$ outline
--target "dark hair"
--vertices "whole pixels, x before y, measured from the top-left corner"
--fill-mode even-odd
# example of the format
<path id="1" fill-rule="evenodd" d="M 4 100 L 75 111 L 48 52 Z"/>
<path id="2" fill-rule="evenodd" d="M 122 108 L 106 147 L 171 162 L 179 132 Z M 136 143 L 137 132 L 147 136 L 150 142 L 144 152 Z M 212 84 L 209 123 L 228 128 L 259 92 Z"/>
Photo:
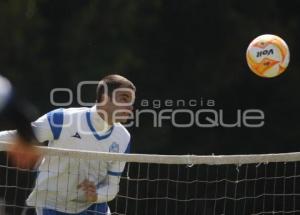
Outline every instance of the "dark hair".
<path id="1" fill-rule="evenodd" d="M 122 76 L 114 74 L 113 75 L 109 75 L 104 77 L 99 83 L 97 87 L 96 96 L 96 102 L 101 102 L 101 99 L 103 95 L 105 92 L 105 84 L 107 87 L 107 92 L 109 97 L 111 97 L 114 90 L 121 87 L 127 88 L 131 89 L 135 91 L 136 89 L 136 88 L 133 83 L 126 78 Z"/>

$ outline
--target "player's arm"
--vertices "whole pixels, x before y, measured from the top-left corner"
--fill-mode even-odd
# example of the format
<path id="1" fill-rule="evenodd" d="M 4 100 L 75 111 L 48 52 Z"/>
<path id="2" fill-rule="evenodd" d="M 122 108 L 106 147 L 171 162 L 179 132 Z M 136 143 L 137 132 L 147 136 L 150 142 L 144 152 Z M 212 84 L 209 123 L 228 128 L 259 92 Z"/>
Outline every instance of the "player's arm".
<path id="1" fill-rule="evenodd" d="M 118 166 L 116 171 L 115 172 L 109 171 L 105 179 L 97 186 L 94 181 L 88 181 L 90 180 L 86 179 L 79 184 L 77 188 L 82 189 L 85 193 L 86 201 L 90 202 L 94 202 L 101 203 L 110 201 L 114 199 L 117 194 L 119 190 L 120 177 L 125 166 L 125 162 L 116 162 L 111 165 L 113 165 Z M 117 168 L 110 168 L 115 170 Z"/>
<path id="2" fill-rule="evenodd" d="M 104 182 L 105 183 L 101 183 L 97 190 L 97 202 L 101 203 L 102 202 L 107 202 L 113 200 L 119 191 L 119 187 L 120 179 L 126 163 L 125 162 L 121 162 L 117 161 L 119 162 L 114 162 L 111 164 L 107 174 L 107 176 Z"/>
<path id="3" fill-rule="evenodd" d="M 0 141 L 2 141 L 10 143 L 8 150 L 8 154 L 10 159 L 14 165 L 20 168 L 25 169 L 30 169 L 35 167 L 37 162 L 39 161 L 42 155 L 39 149 L 33 146 L 45 141 L 51 140 L 52 136 L 49 126 L 49 124 L 46 120 L 45 116 L 39 117 L 39 119 L 32 123 L 30 128 L 33 134 L 20 135 L 20 132 L 16 130 L 10 131 L 4 131 L 0 132 Z M 27 124 L 30 126 L 30 123 Z"/>
<path id="4" fill-rule="evenodd" d="M 31 135 L 35 137 L 31 139 L 35 139 L 40 143 L 51 140 L 53 139 L 53 135 L 52 132 L 50 124 L 49 126 L 49 121 L 47 115 L 44 115 L 35 121 L 31 123 L 31 129 L 33 133 L 33 134 Z M 11 130 L 7 131 L 1 131 L 0 134 L 0 141 L 7 142 L 13 142 L 19 136 L 20 136 L 17 131 L 18 130 Z M 30 125 L 29 121 L 28 124 Z"/>
<path id="5" fill-rule="evenodd" d="M 102 183 L 100 185 L 97 190 L 97 202 L 101 203 L 102 202 L 107 202 L 113 200 L 119 191 L 119 185 L 122 173 L 123 173 L 126 163 L 127 162 L 119 161 L 114 161 L 109 164 L 107 174 L 106 180 Z M 127 131 L 126 133 L 123 138 L 124 138 L 124 140 L 127 144 L 120 145 L 120 152 L 125 153 L 130 153 L 131 142 L 131 138 L 129 133 Z"/>
<path id="6" fill-rule="evenodd" d="M 119 188 L 120 176 L 112 176 L 108 175 L 101 183 L 98 187 L 94 182 L 87 179 L 86 179 L 78 185 L 78 189 L 82 189 L 85 193 L 85 197 L 87 202 L 94 202 L 101 203 L 110 201 L 114 199 L 117 194 L 119 190 Z"/>
<path id="7" fill-rule="evenodd" d="M 8 131 L 1 131 L 0 134 L 0 142 L 12 142 L 17 136 L 17 131 L 15 130 L 12 130 Z"/>
<path id="8" fill-rule="evenodd" d="M 109 163 L 108 168 L 107 175 L 104 181 L 102 181 L 97 187 L 94 182 L 88 181 L 87 179 L 78 185 L 78 188 L 83 190 L 85 192 L 86 196 L 86 200 L 90 202 L 94 202 L 101 203 L 110 201 L 114 199 L 119 191 L 119 187 L 120 179 L 125 167 L 126 163 L 126 162 L 119 161 L 116 161 Z M 129 143 L 125 145 L 123 151 L 122 149 L 120 150 L 124 153 L 129 153 L 130 151 L 130 142 L 131 141 L 126 141 Z M 128 136 L 128 139 L 130 140 L 130 136 Z"/>
<path id="9" fill-rule="evenodd" d="M 17 130 L 11 131 L 6 131 L 0 132 L 0 141 L 3 141 L 11 143 L 8 149 L 9 156 L 11 161 L 18 167 L 23 169 L 34 168 L 36 164 L 40 159 L 42 155 L 39 149 L 32 146 L 43 142 L 53 140 L 53 135 L 51 127 L 49 121 L 49 115 L 47 114 L 38 119 L 32 123 L 30 128 L 33 134 L 29 136 L 20 135 L 20 132 L 17 132 Z M 27 124 L 30 126 L 30 123 Z"/>

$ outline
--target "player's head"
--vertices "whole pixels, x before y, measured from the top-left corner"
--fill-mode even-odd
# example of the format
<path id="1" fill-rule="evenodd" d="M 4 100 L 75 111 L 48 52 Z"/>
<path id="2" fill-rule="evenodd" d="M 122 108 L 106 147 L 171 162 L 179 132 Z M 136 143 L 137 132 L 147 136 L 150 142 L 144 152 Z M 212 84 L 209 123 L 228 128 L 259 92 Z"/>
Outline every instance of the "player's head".
<path id="1" fill-rule="evenodd" d="M 11 98 L 12 91 L 12 87 L 9 81 L 5 78 L 1 76 L 0 77 L 0 111 L 5 108 L 5 107 L 8 103 Z"/>
<path id="2" fill-rule="evenodd" d="M 98 85 L 96 95 L 97 95 L 96 100 L 98 111 L 100 111 L 103 116 L 104 113 L 104 119 L 110 123 L 119 122 L 126 122 L 129 116 L 132 115 L 133 105 L 135 98 L 135 93 L 136 89 L 133 83 L 126 78 L 122 76 L 118 75 L 108 75 L 101 80 Z"/>

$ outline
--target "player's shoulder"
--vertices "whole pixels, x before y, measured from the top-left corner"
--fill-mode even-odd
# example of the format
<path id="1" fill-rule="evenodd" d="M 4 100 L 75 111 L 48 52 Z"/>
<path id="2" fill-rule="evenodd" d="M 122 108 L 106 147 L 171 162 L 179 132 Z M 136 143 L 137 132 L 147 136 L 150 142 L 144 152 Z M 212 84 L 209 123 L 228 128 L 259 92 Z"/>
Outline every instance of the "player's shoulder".
<path id="1" fill-rule="evenodd" d="M 114 138 L 116 141 L 119 146 L 120 144 L 120 152 L 126 153 L 130 153 L 131 149 L 131 136 L 127 129 L 121 124 L 119 123 L 115 123 L 114 126 L 114 130 L 113 134 Z"/>
<path id="2" fill-rule="evenodd" d="M 71 108 L 58 108 L 51 111 L 46 114 L 49 117 L 55 117 L 60 116 L 64 118 L 74 116 L 87 112 L 90 109 L 86 107 L 73 107 Z"/>
<path id="3" fill-rule="evenodd" d="M 116 138 L 121 140 L 126 143 L 130 142 L 131 136 L 129 132 L 123 125 L 119 123 L 115 123 L 114 126 L 114 133 L 113 131 L 115 138 Z"/>
<path id="4" fill-rule="evenodd" d="M 63 111 L 64 114 L 69 115 L 79 114 L 85 112 L 86 112 L 91 108 L 85 107 L 73 107 L 71 108 L 62 108 L 59 110 Z"/>
<path id="5" fill-rule="evenodd" d="M 76 122 L 81 121 L 82 117 L 82 116 L 90 109 L 85 107 L 81 107 L 79 108 L 61 108 L 55 109 L 51 111 L 44 115 L 48 122 L 49 122 L 50 126 L 54 126 L 58 127 L 60 126 L 65 127 L 67 124 L 68 126 L 75 123 Z"/>
<path id="6" fill-rule="evenodd" d="M 59 139 L 62 130 L 67 130 L 76 128 L 76 127 L 79 123 L 77 122 L 81 122 L 84 115 L 89 109 L 84 107 L 82 108 L 59 108 L 51 111 L 46 114 L 42 117 L 43 122 L 47 122 L 47 123 L 50 127 L 52 133 L 55 140 Z M 40 119 L 39 118 L 36 122 L 40 121 Z"/>

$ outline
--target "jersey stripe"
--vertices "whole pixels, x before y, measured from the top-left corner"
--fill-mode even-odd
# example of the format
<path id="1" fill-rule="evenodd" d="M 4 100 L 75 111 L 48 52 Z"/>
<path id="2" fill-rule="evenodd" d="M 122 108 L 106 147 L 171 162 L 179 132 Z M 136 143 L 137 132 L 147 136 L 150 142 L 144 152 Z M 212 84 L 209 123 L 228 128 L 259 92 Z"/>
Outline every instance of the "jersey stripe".
<path id="1" fill-rule="evenodd" d="M 113 130 L 114 126 L 113 126 L 106 132 L 102 135 L 99 135 L 96 130 L 93 126 L 91 120 L 91 112 L 89 111 L 87 112 L 86 113 L 87 123 L 90 129 L 93 133 L 93 134 L 97 140 L 102 140 L 110 136 Z"/>
<path id="2" fill-rule="evenodd" d="M 63 120 L 64 116 L 63 113 L 63 109 L 61 108 L 56 110 L 55 110 L 48 113 L 47 116 L 49 124 L 51 128 L 51 129 L 54 139 L 55 140 L 59 139 L 59 137 L 61 133 L 63 125 Z"/>
<path id="3" fill-rule="evenodd" d="M 108 175 L 117 176 L 121 176 L 122 174 L 122 172 L 118 172 L 108 171 L 107 172 Z"/>

